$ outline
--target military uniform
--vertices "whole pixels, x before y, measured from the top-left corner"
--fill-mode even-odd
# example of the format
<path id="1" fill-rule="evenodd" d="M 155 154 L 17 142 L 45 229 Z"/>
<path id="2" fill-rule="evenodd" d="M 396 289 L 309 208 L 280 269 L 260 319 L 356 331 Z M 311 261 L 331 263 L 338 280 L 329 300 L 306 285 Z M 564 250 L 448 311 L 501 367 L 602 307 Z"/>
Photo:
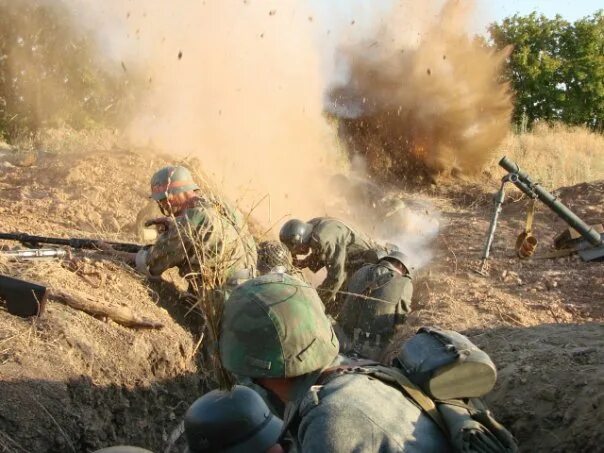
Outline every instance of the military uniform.
<path id="1" fill-rule="evenodd" d="M 364 264 L 377 262 L 379 253 L 387 254 L 387 248 L 376 243 L 363 234 L 352 229 L 339 220 L 330 218 L 316 218 L 307 222 L 313 227 L 309 243 L 311 254 L 298 264 L 302 269 L 308 267 L 311 271 L 316 272 L 326 266 L 327 274 L 325 279 L 317 289 L 322 300 L 327 303 L 335 299 L 338 291 L 342 288 L 347 278 Z"/>
<path id="2" fill-rule="evenodd" d="M 248 231 L 237 229 L 231 220 L 220 214 L 215 207 L 201 199 L 196 199 L 175 221 L 166 231 L 159 236 L 155 244 L 146 250 L 142 255 L 137 257 L 137 265 L 142 259 L 150 275 L 158 276 L 171 267 L 178 267 L 181 275 L 190 278 L 196 276 L 206 279 L 213 279 L 217 283 L 221 283 L 238 271 L 254 268 L 257 259 L 255 246 Z"/>
<path id="3" fill-rule="evenodd" d="M 449 451 L 447 439 L 435 423 L 398 389 L 383 382 L 360 374 L 326 374 L 324 369 L 345 364 L 346 358 L 338 355 L 339 343 L 323 310 L 323 305 L 314 289 L 285 274 L 269 274 L 246 282 L 235 290 L 226 304 L 222 319 L 220 342 L 220 354 L 223 365 L 232 373 L 253 378 L 289 379 L 294 387 L 289 391 L 284 421 L 300 452 L 328 451 L 333 452 L 369 451 L 388 452 L 411 451 Z"/>
<path id="4" fill-rule="evenodd" d="M 377 360 L 383 348 L 390 341 L 396 326 L 404 322 L 406 315 L 410 310 L 411 299 L 413 290 L 411 275 L 399 272 L 393 263 L 383 260 L 376 264 L 367 264 L 357 271 L 349 280 L 346 290 L 347 294 L 339 317 L 338 323 L 347 337 L 345 341 L 339 340 L 343 348 L 347 339 L 351 344 L 343 351 L 349 350 L 354 351 L 366 357 Z"/>
<path id="5" fill-rule="evenodd" d="M 399 390 L 367 375 L 356 373 L 333 373 L 324 378 L 317 376 L 315 382 L 301 379 L 294 392 L 299 396 L 286 407 L 286 420 L 299 452 L 315 452 L 319 451 L 340 452 L 444 452 L 452 451 L 447 438 L 436 424 Z M 348 363 L 344 356 L 339 356 L 330 366 L 335 366 Z"/>

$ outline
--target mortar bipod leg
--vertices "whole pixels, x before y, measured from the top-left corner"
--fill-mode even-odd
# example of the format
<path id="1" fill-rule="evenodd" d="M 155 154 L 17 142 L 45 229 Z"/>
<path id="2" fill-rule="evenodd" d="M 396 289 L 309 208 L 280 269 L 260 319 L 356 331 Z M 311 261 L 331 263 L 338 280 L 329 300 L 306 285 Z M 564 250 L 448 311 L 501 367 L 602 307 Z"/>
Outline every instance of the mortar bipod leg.
<path id="1" fill-rule="evenodd" d="M 501 186 L 498 192 L 495 194 L 494 199 L 495 207 L 492 218 L 490 223 L 487 237 L 483 251 L 481 265 L 478 273 L 482 275 L 488 275 L 487 273 L 488 261 L 491 247 L 493 242 L 499 215 L 502 209 L 502 204 L 505 198 L 505 185 L 509 180 L 509 175 L 506 175 L 502 180 Z"/>

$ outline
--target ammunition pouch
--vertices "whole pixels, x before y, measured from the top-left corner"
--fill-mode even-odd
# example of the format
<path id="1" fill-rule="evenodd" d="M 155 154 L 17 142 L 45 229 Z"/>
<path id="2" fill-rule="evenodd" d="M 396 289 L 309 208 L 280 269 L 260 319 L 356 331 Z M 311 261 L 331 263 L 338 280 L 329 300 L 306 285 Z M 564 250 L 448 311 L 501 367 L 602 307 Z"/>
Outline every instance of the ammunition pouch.
<path id="1" fill-rule="evenodd" d="M 454 400 L 437 402 L 437 407 L 449 434 L 449 439 L 456 452 L 493 452 L 510 453 L 518 451 L 518 447 L 513 436 L 505 427 L 495 420 L 490 412 L 479 399 L 470 399 L 467 404 L 462 401 Z"/>

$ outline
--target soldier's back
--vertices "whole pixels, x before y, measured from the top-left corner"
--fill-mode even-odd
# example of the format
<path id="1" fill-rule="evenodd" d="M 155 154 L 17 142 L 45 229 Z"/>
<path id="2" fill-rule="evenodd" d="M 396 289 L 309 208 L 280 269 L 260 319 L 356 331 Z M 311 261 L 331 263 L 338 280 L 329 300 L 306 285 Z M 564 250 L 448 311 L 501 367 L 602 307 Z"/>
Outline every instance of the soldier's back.
<path id="1" fill-rule="evenodd" d="M 450 449 L 448 441 L 435 423 L 397 389 L 378 380 L 362 374 L 339 374 L 329 378 L 320 387 L 314 386 L 303 398 L 299 409 L 300 419 L 297 438 L 301 452 L 327 451 L 332 452 L 446 452 Z"/>

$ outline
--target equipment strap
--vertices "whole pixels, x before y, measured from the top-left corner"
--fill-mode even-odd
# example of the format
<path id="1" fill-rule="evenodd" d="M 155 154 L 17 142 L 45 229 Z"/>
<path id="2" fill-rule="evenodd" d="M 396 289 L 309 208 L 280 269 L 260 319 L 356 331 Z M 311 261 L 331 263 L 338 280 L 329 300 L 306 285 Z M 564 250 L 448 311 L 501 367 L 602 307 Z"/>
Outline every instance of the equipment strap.
<path id="1" fill-rule="evenodd" d="M 346 365 L 342 365 L 326 369 L 322 373 L 317 384 L 320 385 L 327 380 L 329 376 L 336 374 L 352 373 L 365 374 L 373 377 L 387 384 L 395 383 L 400 387 L 407 396 L 435 422 L 448 438 L 449 432 L 433 400 L 414 384 L 400 371 L 394 368 L 387 367 L 378 363 L 369 361 L 361 361 Z"/>

